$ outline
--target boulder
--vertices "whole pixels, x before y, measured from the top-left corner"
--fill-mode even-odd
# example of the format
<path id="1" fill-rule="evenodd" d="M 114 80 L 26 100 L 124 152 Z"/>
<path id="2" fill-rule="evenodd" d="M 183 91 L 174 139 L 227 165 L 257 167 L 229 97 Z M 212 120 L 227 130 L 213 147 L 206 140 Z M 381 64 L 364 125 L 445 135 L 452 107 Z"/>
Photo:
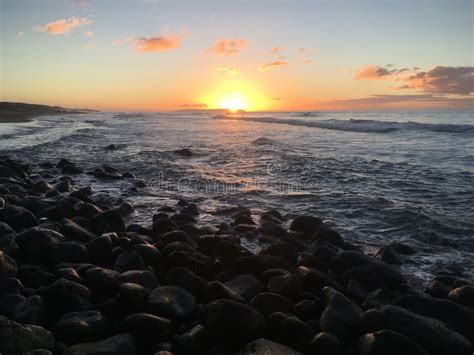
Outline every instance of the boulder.
<path id="1" fill-rule="evenodd" d="M 151 314 L 145 313 L 135 313 L 127 316 L 125 321 L 125 325 L 128 331 L 136 337 L 140 339 L 144 339 L 146 341 L 151 341 L 155 343 L 164 338 L 171 331 L 172 323 L 169 319 L 156 316 Z"/>
<path id="2" fill-rule="evenodd" d="M 472 307 L 474 307 L 474 286 L 470 285 L 464 285 L 460 287 L 458 287 L 449 292 L 448 297 L 449 299 L 454 301 L 460 304 Z"/>
<path id="3" fill-rule="evenodd" d="M 17 266 L 15 260 L 8 256 L 7 254 L 0 250 L 0 279 L 6 279 L 11 277 L 15 277 L 17 273 Z"/>
<path id="4" fill-rule="evenodd" d="M 111 323 L 103 314 L 97 311 L 86 311 L 82 312 L 71 312 L 64 315 L 52 329 L 56 341 L 58 341 L 69 345 L 74 344 L 96 341 L 107 337 L 111 335 Z"/>
<path id="5" fill-rule="evenodd" d="M 271 314 L 268 319 L 268 333 L 270 334 L 271 338 L 277 340 L 282 343 L 302 351 L 306 349 L 314 333 L 313 329 L 307 324 L 296 317 L 279 312 Z"/>
<path id="6" fill-rule="evenodd" d="M 89 289 L 94 297 L 99 300 L 106 300 L 110 298 L 116 294 L 118 290 L 119 280 L 120 274 L 116 271 L 99 267 L 92 267 L 85 271 L 84 279 L 84 283 Z"/>
<path id="7" fill-rule="evenodd" d="M 183 321 L 189 319 L 194 312 L 196 305 L 195 299 L 190 292 L 183 288 L 172 286 L 162 286 L 154 289 L 149 296 L 145 306 L 149 313 L 170 319 L 173 321 Z"/>
<path id="8" fill-rule="evenodd" d="M 173 348 L 178 354 L 196 354 L 203 353 L 204 349 L 208 347 L 212 340 L 212 339 L 207 328 L 201 324 L 197 324 L 186 332 L 178 337 L 175 342 Z"/>
<path id="9" fill-rule="evenodd" d="M 272 341 L 264 338 L 259 338 L 247 344 L 244 348 L 240 350 L 239 355 L 271 355 L 275 354 L 282 355 L 302 355 L 303 353 L 281 344 Z"/>
<path id="10" fill-rule="evenodd" d="M 203 292 L 208 282 L 203 278 L 198 276 L 194 273 L 186 268 L 181 267 L 177 267 L 168 271 L 165 275 L 163 281 L 167 285 L 171 285 L 183 288 L 189 291 L 195 298 L 199 298 Z"/>
<path id="11" fill-rule="evenodd" d="M 221 282 L 217 281 L 210 281 L 207 285 L 203 292 L 201 299 L 202 303 L 208 303 L 220 299 L 227 299 L 235 301 L 244 303 L 245 301 L 242 296 L 241 296 L 233 290 Z"/>
<path id="12" fill-rule="evenodd" d="M 25 208 L 10 204 L 0 209 L 0 222 L 3 222 L 7 224 L 17 232 L 38 225 L 38 221 L 34 215 L 30 211 Z"/>
<path id="13" fill-rule="evenodd" d="M 301 232 L 309 236 L 314 234 L 317 229 L 323 225 L 323 221 L 318 217 L 306 215 L 302 215 L 297 217 L 292 221 L 290 226 L 290 230 L 294 231 Z"/>
<path id="14" fill-rule="evenodd" d="M 343 355 L 343 347 L 341 343 L 337 337 L 330 333 L 324 332 L 320 332 L 313 337 L 310 342 L 307 353 L 309 355 L 326 355 L 324 354 L 333 355 Z"/>
<path id="15" fill-rule="evenodd" d="M 135 342 L 132 336 L 127 333 L 122 333 L 106 339 L 94 342 L 78 344 L 69 347 L 63 351 L 62 355 L 82 355 L 86 354 L 95 355 L 133 355 L 136 353 Z"/>
<path id="16" fill-rule="evenodd" d="M 144 270 L 130 270 L 123 273 L 119 276 L 118 283 L 132 283 L 140 285 L 145 288 L 149 293 L 159 285 L 158 280 L 153 272 L 148 271 Z"/>
<path id="17" fill-rule="evenodd" d="M 250 301 L 254 297 L 265 289 L 264 285 L 257 279 L 251 275 L 239 275 L 230 281 L 226 282 L 225 285 L 242 297 L 246 302 Z"/>
<path id="18" fill-rule="evenodd" d="M 14 318 L 15 320 L 24 324 L 31 324 L 43 326 L 46 326 L 48 322 L 48 308 L 44 300 L 40 296 L 36 295 L 32 295 L 19 302 L 14 309 Z"/>
<path id="19" fill-rule="evenodd" d="M 358 345 L 358 354 L 363 355 L 398 355 L 402 354 L 419 355 L 429 355 L 420 345 L 418 345 L 415 341 L 404 335 L 390 330 L 381 330 L 376 332 L 363 335 L 360 339 Z"/>
<path id="20" fill-rule="evenodd" d="M 124 251 L 118 256 L 114 265 L 114 269 L 120 273 L 122 273 L 131 270 L 145 270 L 146 267 L 140 254 L 132 249 Z"/>
<path id="21" fill-rule="evenodd" d="M 263 315 L 266 317 L 275 312 L 290 313 L 292 312 L 294 305 L 292 301 L 285 297 L 281 295 L 274 293 L 269 292 L 265 292 L 257 295 L 250 301 L 250 305 L 255 308 Z"/>
<path id="22" fill-rule="evenodd" d="M 125 231 L 125 224 L 122 215 L 119 211 L 115 209 L 111 209 L 100 213 L 91 218 L 90 222 L 94 232 L 100 235 L 107 232 L 121 232 Z"/>

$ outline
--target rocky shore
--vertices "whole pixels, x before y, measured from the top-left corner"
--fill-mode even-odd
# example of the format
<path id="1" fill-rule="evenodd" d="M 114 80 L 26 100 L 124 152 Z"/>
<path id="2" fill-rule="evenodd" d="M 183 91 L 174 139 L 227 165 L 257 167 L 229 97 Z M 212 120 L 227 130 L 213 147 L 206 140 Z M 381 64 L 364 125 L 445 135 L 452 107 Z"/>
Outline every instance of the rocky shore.
<path id="1" fill-rule="evenodd" d="M 469 355 L 473 353 L 474 335 L 474 285 L 451 270 L 443 270 L 420 291 L 409 286 L 396 264 L 415 251 L 402 243 L 392 243 L 381 247 L 375 255 L 367 255 L 344 240 L 338 232 L 329 228 L 317 216 L 298 216 L 289 222 L 275 209 L 257 216 L 244 206 L 223 211 L 222 224 L 215 226 L 199 224 L 199 206 L 181 199 L 175 206 L 158 206 L 150 225 L 137 225 L 127 217 L 135 208 L 120 199 L 105 199 L 90 187 L 79 187 L 75 182 L 85 173 L 103 181 L 129 178 L 131 186 L 140 187 L 139 181 L 131 172 L 121 172 L 107 165 L 88 172 L 70 161 L 25 163 L 0 156 L 0 351 L 2 355 L 31 354 L 161 354 L 212 354 L 413 355 Z M 241 245 L 242 238 L 262 240 L 266 246 L 258 255 Z"/>

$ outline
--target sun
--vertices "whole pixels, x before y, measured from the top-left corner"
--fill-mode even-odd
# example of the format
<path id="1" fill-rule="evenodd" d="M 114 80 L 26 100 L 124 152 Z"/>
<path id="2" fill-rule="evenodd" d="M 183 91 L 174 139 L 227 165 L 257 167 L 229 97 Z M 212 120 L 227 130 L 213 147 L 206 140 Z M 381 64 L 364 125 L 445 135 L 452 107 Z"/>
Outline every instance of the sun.
<path id="1" fill-rule="evenodd" d="M 222 99 L 219 103 L 219 106 L 222 108 L 229 110 L 229 111 L 234 113 L 240 110 L 244 110 L 247 108 L 247 104 L 245 100 L 241 95 L 235 94 Z"/>

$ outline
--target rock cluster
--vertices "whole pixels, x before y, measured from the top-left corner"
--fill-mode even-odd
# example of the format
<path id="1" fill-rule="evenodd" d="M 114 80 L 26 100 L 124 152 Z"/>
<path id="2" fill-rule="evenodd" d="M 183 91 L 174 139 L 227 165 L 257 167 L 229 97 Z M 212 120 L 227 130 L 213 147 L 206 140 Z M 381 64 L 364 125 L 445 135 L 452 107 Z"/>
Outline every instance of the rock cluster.
<path id="1" fill-rule="evenodd" d="M 97 199 L 92 188 L 77 188 L 71 175 L 79 179 L 84 170 L 65 158 L 56 165 L 48 163 L 32 166 L 0 156 L 0 353 L 4 355 L 29 354 L 202 354 L 427 355 L 472 355 L 474 339 L 474 286 L 467 280 L 442 273 L 428 284 L 424 292 L 411 288 L 396 265 L 415 251 L 403 244 L 395 243 L 384 246 L 373 256 L 365 254 L 345 241 L 338 232 L 326 226 L 323 220 L 314 216 L 298 216 L 289 222 L 277 211 L 269 211 L 257 216 L 244 207 L 221 211 L 223 223 L 218 226 L 199 225 L 199 206 L 182 200 L 177 205 L 161 208 L 147 227 L 128 223 L 126 215 L 134 209 L 129 203 L 109 204 Z M 125 174 L 105 165 L 88 173 L 100 179 L 134 178 L 133 174 Z M 266 246 L 256 255 L 240 243 L 243 238 L 260 238 Z"/>

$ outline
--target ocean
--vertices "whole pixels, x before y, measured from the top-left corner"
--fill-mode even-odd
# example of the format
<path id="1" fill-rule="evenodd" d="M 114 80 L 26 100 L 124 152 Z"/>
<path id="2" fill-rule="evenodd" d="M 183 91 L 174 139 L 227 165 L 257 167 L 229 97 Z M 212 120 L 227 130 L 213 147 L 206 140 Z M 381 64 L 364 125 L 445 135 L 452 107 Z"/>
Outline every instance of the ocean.
<path id="1" fill-rule="evenodd" d="M 96 113 L 43 117 L 25 125 L 0 125 L 0 154 L 38 163 L 48 161 L 55 163 L 62 158 L 67 158 L 88 170 L 104 164 L 133 173 L 147 185 L 135 192 L 128 180 L 103 183 L 88 175 L 73 177 L 81 185 L 92 185 L 98 194 L 106 192 L 134 204 L 137 209 L 131 220 L 137 223 L 147 223 L 162 204 L 173 205 L 181 198 L 199 203 L 201 209 L 200 224 L 217 224 L 226 220 L 218 211 L 235 206 L 250 207 L 255 214 L 275 208 L 289 219 L 299 214 L 311 214 L 321 217 L 329 225 L 338 230 L 346 241 L 369 252 L 393 241 L 400 241 L 413 247 L 417 252 L 405 260 L 402 266 L 403 272 L 426 281 L 440 268 L 448 266 L 461 270 L 467 277 L 474 277 L 474 116 L 472 111 L 395 112 L 248 113 L 227 116 L 207 111 L 153 113 Z M 262 247 L 257 240 L 243 240 L 243 244 L 256 251 Z M 179 155 L 174 151 L 185 148 L 191 150 L 192 156 Z M 112 143 L 117 149 L 104 149 Z"/>

